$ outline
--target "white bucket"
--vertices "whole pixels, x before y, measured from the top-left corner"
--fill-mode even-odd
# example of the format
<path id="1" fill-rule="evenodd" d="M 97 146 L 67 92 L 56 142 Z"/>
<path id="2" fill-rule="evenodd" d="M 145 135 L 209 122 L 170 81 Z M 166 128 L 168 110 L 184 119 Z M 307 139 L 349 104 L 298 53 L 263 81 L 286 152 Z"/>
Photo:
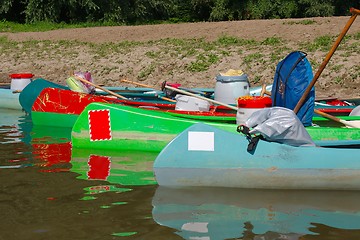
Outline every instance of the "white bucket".
<path id="1" fill-rule="evenodd" d="M 250 95 L 250 86 L 247 75 L 243 74 L 244 75 L 236 76 L 226 76 L 218 75 L 216 78 L 216 83 L 214 93 L 214 99 L 217 101 L 227 104 L 236 104 L 239 97 L 244 96 Z"/>
<path id="2" fill-rule="evenodd" d="M 255 112 L 261 109 L 262 108 L 238 108 L 238 110 L 236 116 L 236 124 L 238 125 L 245 124 L 246 120 Z"/>
<path id="3" fill-rule="evenodd" d="M 175 110 L 194 111 L 209 111 L 210 107 L 210 103 L 208 101 L 196 98 L 196 97 L 189 96 L 178 94 L 175 96 L 176 102 Z"/>
<path id="4" fill-rule="evenodd" d="M 32 80 L 32 78 L 34 75 L 30 73 L 18 73 L 16 74 L 10 74 L 11 81 L 10 88 L 11 90 L 16 91 L 22 91 Z"/>

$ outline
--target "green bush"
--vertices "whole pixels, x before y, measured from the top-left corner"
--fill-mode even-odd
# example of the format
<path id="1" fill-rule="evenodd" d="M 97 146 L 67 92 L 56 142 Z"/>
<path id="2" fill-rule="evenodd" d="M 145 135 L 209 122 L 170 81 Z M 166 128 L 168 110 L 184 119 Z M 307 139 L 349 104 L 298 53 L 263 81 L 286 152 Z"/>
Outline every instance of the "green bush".
<path id="1" fill-rule="evenodd" d="M 290 18 L 295 18 L 322 16 L 343 15 L 349 15 L 349 7 L 359 8 L 360 2 L 357 0 L 247 0 L 240 1 L 236 0 L 144 0 L 140 1 L 128 0 L 110 0 L 106 1 L 100 0 L 84 0 L 80 1 L 72 0 L 2 0 L 0 7 L 0 21 L 7 21 L 19 23 L 32 23 L 41 22 L 74 24 L 87 23 L 96 23 L 108 25 L 141 24 L 147 23 L 178 22 L 219 21 L 253 19 Z"/>

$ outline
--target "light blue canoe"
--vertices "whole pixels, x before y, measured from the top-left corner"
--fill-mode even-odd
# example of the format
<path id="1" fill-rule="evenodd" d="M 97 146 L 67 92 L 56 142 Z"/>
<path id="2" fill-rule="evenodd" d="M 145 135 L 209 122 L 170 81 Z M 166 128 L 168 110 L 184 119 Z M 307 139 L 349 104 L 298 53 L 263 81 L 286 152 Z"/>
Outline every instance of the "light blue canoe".
<path id="1" fill-rule="evenodd" d="M 156 190 L 152 203 L 153 207 L 152 214 L 154 221 L 160 225 L 175 229 L 174 233 L 185 239 L 247 239 L 243 236 L 252 236 L 251 239 L 300 239 L 304 235 L 315 235 L 326 232 L 319 229 L 325 225 L 334 236 L 344 236 L 345 230 L 360 229 L 360 208 L 358 202 L 360 191 L 322 191 L 304 190 L 300 191 L 288 190 L 273 190 L 218 188 L 168 188 L 160 186 Z M 312 236 L 318 239 L 324 239 L 319 236 Z"/>
<path id="2" fill-rule="evenodd" d="M 170 142 L 160 153 L 154 162 L 154 171 L 158 184 L 162 186 L 182 187 L 191 186 L 217 187 L 252 188 L 275 189 L 303 189 L 360 190 L 360 138 L 344 141 L 335 140 L 321 141 L 322 147 L 296 147 L 284 144 L 260 140 L 254 152 L 247 152 L 248 141 L 244 135 L 237 133 L 222 130 L 206 124 L 198 123 L 186 129 Z"/>
<path id="3" fill-rule="evenodd" d="M 22 107 L 19 101 L 19 92 L 11 90 L 9 85 L 9 87 L 1 87 L 0 90 L 0 108 L 6 109 L 17 110 L 22 110 Z"/>

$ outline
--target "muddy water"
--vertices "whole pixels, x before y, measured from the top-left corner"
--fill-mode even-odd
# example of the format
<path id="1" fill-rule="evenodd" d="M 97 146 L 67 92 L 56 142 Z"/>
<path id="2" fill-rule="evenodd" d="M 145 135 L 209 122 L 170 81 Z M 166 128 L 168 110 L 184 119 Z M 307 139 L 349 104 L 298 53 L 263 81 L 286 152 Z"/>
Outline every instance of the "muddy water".
<path id="1" fill-rule="evenodd" d="M 0 225 L 0 239 L 360 239 L 360 193 L 348 191 L 341 192 L 313 191 L 276 191 L 229 189 L 170 189 L 158 187 L 152 172 L 152 162 L 157 155 L 153 153 L 101 151 L 72 149 L 69 142 L 70 129 L 59 129 L 32 127 L 31 119 L 21 112 L 0 110 L 0 210 L 2 219 Z"/>

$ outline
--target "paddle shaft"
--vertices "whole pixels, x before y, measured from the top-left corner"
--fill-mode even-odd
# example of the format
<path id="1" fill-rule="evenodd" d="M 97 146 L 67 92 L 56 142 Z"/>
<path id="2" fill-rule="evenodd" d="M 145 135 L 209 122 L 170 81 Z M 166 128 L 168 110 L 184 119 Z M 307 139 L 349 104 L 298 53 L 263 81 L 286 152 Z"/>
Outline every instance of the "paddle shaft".
<path id="1" fill-rule="evenodd" d="M 358 14 L 359 15 L 360 14 L 360 10 L 359 9 L 351 8 L 350 7 L 350 12 L 353 14 Z"/>
<path id="2" fill-rule="evenodd" d="M 152 88 L 151 86 L 140 83 L 135 82 L 124 79 L 123 79 L 119 81 L 124 82 L 125 82 L 133 84 L 144 87 Z M 182 88 L 183 90 L 194 93 L 205 95 L 205 93 L 204 92 L 191 89 Z M 159 97 L 161 98 L 168 101 L 175 102 L 177 101 L 166 97 Z"/>
<path id="3" fill-rule="evenodd" d="M 237 107 L 226 104 L 218 101 L 214 100 L 201 96 L 194 94 L 191 93 L 186 91 L 165 85 L 165 88 L 181 93 L 187 95 L 195 97 L 206 101 L 214 103 L 220 105 L 224 106 L 237 111 L 238 109 Z"/>
<path id="4" fill-rule="evenodd" d="M 354 9 L 356 8 L 351 8 L 350 11 L 352 15 L 345 26 L 327 55 L 314 76 L 312 80 L 306 89 L 304 93 L 298 102 L 294 109 L 295 114 L 297 113 L 305 101 L 311 90 L 314 85 L 329 61 L 332 56 L 349 29 L 352 24 L 355 20 L 358 14 L 360 14 L 360 10 Z"/>
<path id="5" fill-rule="evenodd" d="M 121 82 L 131 83 L 132 84 L 148 88 L 155 89 L 153 87 L 148 85 L 132 81 L 124 79 L 120 79 Z"/>
<path id="6" fill-rule="evenodd" d="M 139 83 L 124 79 L 122 79 L 119 81 L 129 83 L 140 86 L 148 88 L 152 88 L 152 89 L 154 88 L 150 86 L 145 84 Z M 176 102 L 177 101 L 166 97 L 159 96 L 159 98 L 164 100 L 172 102 Z"/>
<path id="7" fill-rule="evenodd" d="M 75 79 L 79 80 L 83 82 L 93 86 L 99 89 L 112 95 L 122 99 L 127 99 L 127 98 L 114 92 L 102 87 L 91 82 L 85 79 L 78 76 L 74 75 Z"/>
<path id="8" fill-rule="evenodd" d="M 262 89 L 260 93 L 260 96 L 263 97 L 264 95 L 265 94 L 269 96 L 271 96 L 271 92 L 270 92 L 266 90 L 267 85 L 265 84 L 263 84 L 262 87 Z"/>
<path id="9" fill-rule="evenodd" d="M 358 121 L 351 123 L 353 122 L 346 121 L 339 118 L 335 117 L 331 115 L 320 111 L 315 109 L 314 111 L 315 113 L 324 117 L 343 124 L 346 126 L 354 128 L 359 128 L 360 126 L 357 125 L 359 125 Z"/>

